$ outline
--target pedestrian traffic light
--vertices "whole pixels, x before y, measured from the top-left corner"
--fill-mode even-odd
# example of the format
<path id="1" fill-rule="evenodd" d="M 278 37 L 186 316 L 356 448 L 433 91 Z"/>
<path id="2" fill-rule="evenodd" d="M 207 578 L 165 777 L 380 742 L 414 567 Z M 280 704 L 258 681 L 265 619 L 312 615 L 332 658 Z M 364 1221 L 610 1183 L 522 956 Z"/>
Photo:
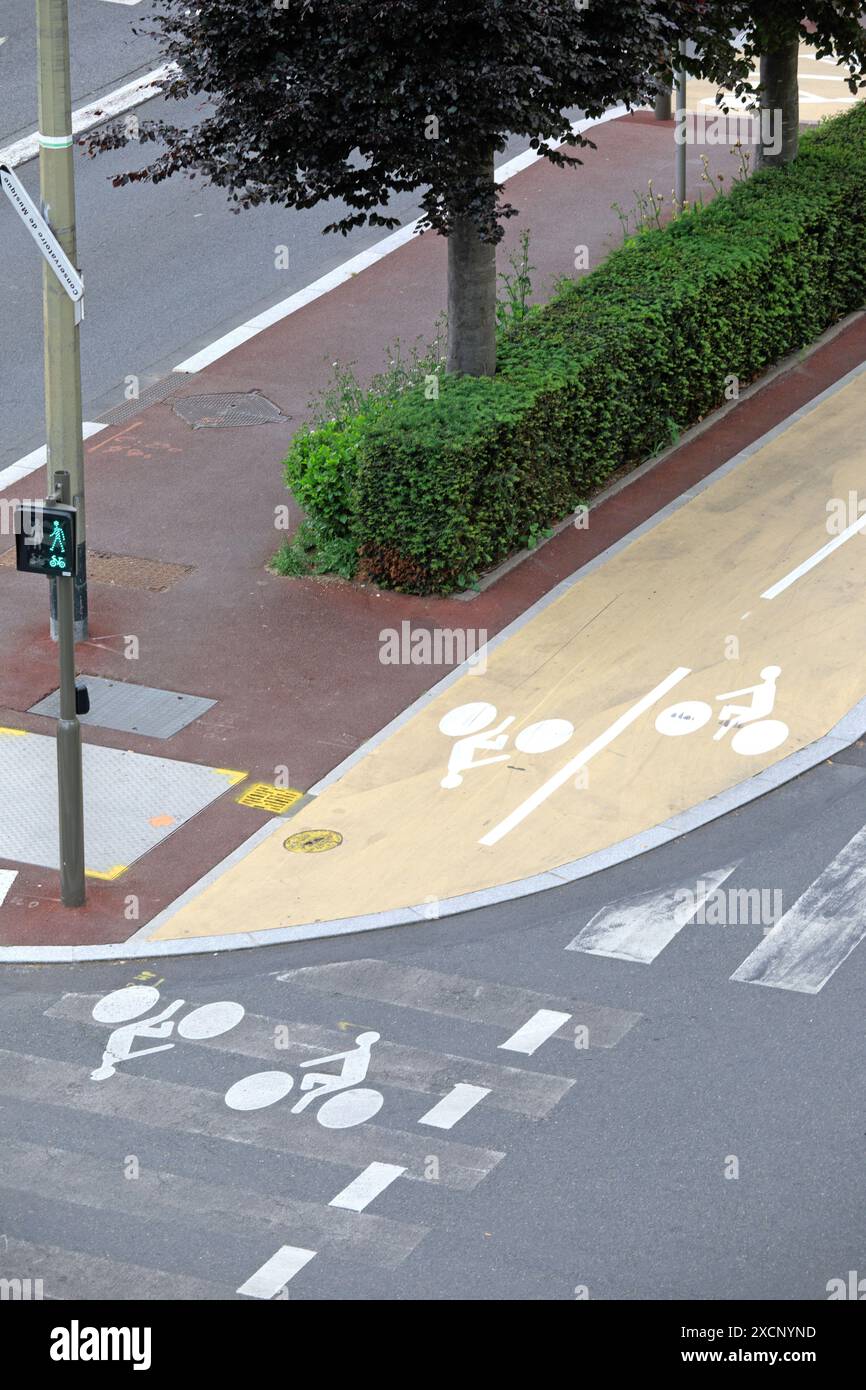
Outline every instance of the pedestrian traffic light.
<path id="1" fill-rule="evenodd" d="M 17 505 L 15 520 L 16 548 L 16 567 L 21 572 L 42 574 L 51 577 L 72 577 L 76 572 L 77 536 L 76 509 L 69 506 L 36 502 Z"/>

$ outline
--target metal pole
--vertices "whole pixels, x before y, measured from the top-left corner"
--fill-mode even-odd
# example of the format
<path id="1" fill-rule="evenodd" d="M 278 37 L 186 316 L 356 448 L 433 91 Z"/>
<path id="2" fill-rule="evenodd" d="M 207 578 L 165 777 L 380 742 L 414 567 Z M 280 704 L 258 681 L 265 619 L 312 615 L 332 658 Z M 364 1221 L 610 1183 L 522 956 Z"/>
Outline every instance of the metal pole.
<path id="1" fill-rule="evenodd" d="M 78 553 L 75 579 L 51 585 L 51 632 L 56 638 L 59 622 L 57 603 L 64 586 L 73 585 L 75 640 L 85 640 L 88 635 L 85 505 L 82 436 L 82 413 L 78 311 L 46 263 L 43 269 L 44 369 L 49 491 L 54 489 L 57 469 L 69 471 L 71 500 L 78 513 Z M 68 22 L 68 0 L 36 0 L 38 52 L 39 158 L 42 212 L 73 265 L 77 268 Z"/>
<path id="2" fill-rule="evenodd" d="M 678 209 L 683 210 L 686 198 L 686 157 L 687 151 L 685 117 L 686 101 L 686 73 L 681 61 L 676 76 L 676 122 L 675 129 L 678 135 L 676 147 L 675 182 L 675 199 Z M 686 51 L 685 40 L 679 40 L 679 52 L 681 59 Z"/>
<path id="3" fill-rule="evenodd" d="M 85 902 L 84 830 L 81 731 L 76 709 L 76 689 L 74 615 L 74 578 L 59 577 L 51 581 L 56 597 L 60 666 L 60 716 L 56 728 L 58 783 L 61 891 L 63 904 L 68 907 L 81 907 Z M 60 501 L 68 504 L 70 495 L 70 476 L 66 470 L 56 470 L 55 477 Z"/>

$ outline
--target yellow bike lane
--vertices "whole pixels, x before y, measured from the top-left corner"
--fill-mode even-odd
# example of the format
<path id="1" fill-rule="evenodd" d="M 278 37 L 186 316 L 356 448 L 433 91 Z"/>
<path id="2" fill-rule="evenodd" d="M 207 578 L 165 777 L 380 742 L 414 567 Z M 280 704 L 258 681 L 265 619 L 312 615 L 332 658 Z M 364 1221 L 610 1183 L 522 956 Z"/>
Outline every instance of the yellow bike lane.
<path id="1" fill-rule="evenodd" d="M 653 832 L 825 736 L 866 694 L 866 487 L 866 376 L 862 367 L 635 535 L 570 580 L 561 595 L 522 620 L 488 654 L 483 668 L 470 669 L 375 746 L 292 819 L 282 821 L 139 935 L 151 941 L 268 931 L 415 908 L 419 918 L 434 917 L 452 899 L 489 890 L 490 898 L 511 896 L 521 881 L 541 877 L 639 836 L 654 844 Z"/>

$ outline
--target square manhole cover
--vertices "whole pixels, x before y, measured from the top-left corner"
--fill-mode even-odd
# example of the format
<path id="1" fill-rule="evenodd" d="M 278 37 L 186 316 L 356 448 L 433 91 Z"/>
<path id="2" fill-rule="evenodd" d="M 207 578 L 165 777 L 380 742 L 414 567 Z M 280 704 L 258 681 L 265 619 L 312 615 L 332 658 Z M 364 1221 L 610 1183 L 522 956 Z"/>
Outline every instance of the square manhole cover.
<path id="1" fill-rule="evenodd" d="M 198 395 L 176 398 L 171 404 L 175 413 L 194 428 L 210 427 L 215 428 L 263 424 L 275 422 L 285 418 L 279 408 L 268 399 L 257 392 Z"/>
<path id="2" fill-rule="evenodd" d="M 91 709 L 89 714 L 79 716 L 80 723 L 157 738 L 170 738 L 217 703 L 210 699 L 81 674 L 77 680 L 87 686 L 90 696 Z M 31 708 L 28 712 L 58 718 L 60 713 L 59 691 L 55 691 Z"/>

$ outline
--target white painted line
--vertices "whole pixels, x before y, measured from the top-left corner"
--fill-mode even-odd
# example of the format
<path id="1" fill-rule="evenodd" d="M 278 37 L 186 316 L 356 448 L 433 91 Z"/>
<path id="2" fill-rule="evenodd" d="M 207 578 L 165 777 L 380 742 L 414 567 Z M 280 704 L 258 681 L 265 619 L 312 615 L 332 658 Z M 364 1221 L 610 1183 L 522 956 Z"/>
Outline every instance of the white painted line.
<path id="1" fill-rule="evenodd" d="M 436 1105 L 420 1118 L 419 1123 L 445 1130 L 449 1130 L 485 1097 L 490 1093 L 489 1088 L 462 1083 L 457 1083 Z"/>
<path id="2" fill-rule="evenodd" d="M 72 113 L 72 134 L 80 134 L 158 95 L 166 79 L 174 75 L 175 65 L 169 62 L 114 90 L 101 99 Z M 39 150 L 39 134 L 35 131 L 29 135 L 0 150 L 0 162 L 13 168 L 36 157 Z M 133 0 L 123 0 L 123 3 L 133 3 Z"/>
<path id="3" fill-rule="evenodd" d="M 244 1283 L 237 1289 L 237 1293 L 261 1299 L 271 1299 L 315 1256 L 316 1252 L 297 1247 L 284 1245 Z"/>
<path id="4" fill-rule="evenodd" d="M 47 459 L 47 446 L 43 445 L 13 464 L 0 471 L 0 493 L 4 490 L 45 466 Z M 82 435 L 84 440 L 106 428 L 106 424 L 98 422 L 83 422 Z"/>
<path id="5" fill-rule="evenodd" d="M 762 598 L 771 600 L 820 563 L 854 535 L 866 529 L 866 515 L 864 515 L 794 569 L 761 594 Z"/>
<path id="6" fill-rule="evenodd" d="M 526 818 L 556 791 L 570 780 L 576 772 L 607 746 L 648 709 L 691 672 L 689 668 L 676 668 L 670 675 L 621 716 L 495 827 L 479 840 L 479 844 L 493 846 Z"/>
<path id="7" fill-rule="evenodd" d="M 813 994 L 818 993 L 866 934 L 866 912 L 862 909 L 866 887 L 866 830 L 865 826 L 843 848 L 788 912 L 784 914 L 730 978 L 735 981 L 755 983 L 771 987 Z"/>
<path id="8" fill-rule="evenodd" d="M 541 1008 L 504 1043 L 499 1045 L 500 1050 L 510 1050 L 530 1057 L 571 1018 L 571 1014 Z"/>
<path id="9" fill-rule="evenodd" d="M 652 962 L 657 956 L 695 916 L 707 899 L 731 873 L 735 864 L 699 877 L 698 881 L 659 891 L 653 890 L 602 908 L 564 949 L 600 956 L 647 964 Z"/>
<path id="10" fill-rule="evenodd" d="M 172 371 L 194 373 L 203 369 L 275 323 L 291 315 L 310 303 L 328 293 L 412 240 L 420 218 L 392 233 L 369 249 L 351 258 L 309 285 L 224 335 L 174 367 Z M 543 157 L 538 151 L 530 148 L 522 152 L 498 168 L 495 173 L 496 183 L 502 183 Z M 580 134 L 592 127 L 626 115 L 625 106 L 617 106 L 597 118 L 589 118 L 571 123 L 573 134 Z"/>
<path id="11" fill-rule="evenodd" d="M 373 1162 L 334 1198 L 328 1205 L 358 1212 L 364 1211 L 371 1201 L 385 1190 L 401 1175 L 407 1170 L 404 1166 Z"/>
<path id="12" fill-rule="evenodd" d="M 17 876 L 18 870 L 0 870 L 0 906 L 4 903 L 5 899 Z"/>

